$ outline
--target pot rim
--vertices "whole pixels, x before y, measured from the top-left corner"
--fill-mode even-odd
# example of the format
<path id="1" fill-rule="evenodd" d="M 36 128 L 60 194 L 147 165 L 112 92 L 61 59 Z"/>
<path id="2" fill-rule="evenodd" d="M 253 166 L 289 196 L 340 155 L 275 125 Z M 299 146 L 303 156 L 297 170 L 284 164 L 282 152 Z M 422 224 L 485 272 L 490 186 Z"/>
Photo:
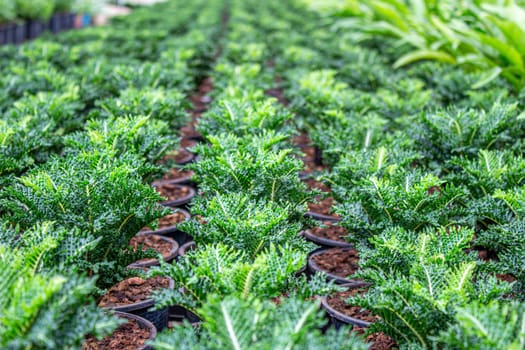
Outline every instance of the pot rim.
<path id="1" fill-rule="evenodd" d="M 322 308 L 326 311 L 329 316 L 343 323 L 348 324 L 352 324 L 361 327 L 368 327 L 373 323 L 371 322 L 365 321 L 354 317 L 348 316 L 341 312 L 335 309 L 328 304 L 328 296 L 321 297 L 321 304 Z M 351 284 L 345 285 L 350 289 L 354 289 L 363 287 L 370 286 L 370 283 L 362 282 L 359 282 Z"/>
<path id="2" fill-rule="evenodd" d="M 326 221 L 337 222 L 342 221 L 342 218 L 341 217 L 331 216 L 314 212 L 312 211 L 307 211 L 304 215 L 305 217 L 320 221 Z"/>
<path id="3" fill-rule="evenodd" d="M 181 223 L 176 223 L 176 224 L 163 228 L 155 230 L 139 231 L 138 234 L 147 234 L 164 235 L 172 233 L 179 232 L 180 230 L 176 227 Z M 172 213 L 179 212 L 183 213 L 184 217 L 185 215 L 185 219 L 183 222 L 189 221 L 191 218 L 191 214 L 187 210 L 180 208 L 169 208 L 172 209 Z"/>
<path id="4" fill-rule="evenodd" d="M 114 311 L 114 314 L 119 317 L 124 318 L 135 320 L 137 323 L 141 324 L 150 330 L 150 335 L 147 341 L 154 341 L 157 335 L 157 330 L 155 326 L 151 322 L 147 320 L 142 317 L 130 313 L 119 311 Z M 139 350 L 147 350 L 151 349 L 151 346 L 147 344 L 143 344 L 143 345 L 136 349 Z"/>
<path id="5" fill-rule="evenodd" d="M 197 247 L 196 243 L 194 241 L 190 241 L 183 244 L 179 247 L 178 256 L 184 256 L 190 248 L 191 247 Z"/>
<path id="6" fill-rule="evenodd" d="M 190 172 L 190 174 L 186 176 L 177 179 L 157 180 L 152 182 L 152 186 L 157 187 L 165 185 L 176 184 L 185 184 L 191 182 L 191 178 L 196 174 L 191 170 L 186 170 Z"/>
<path id="7" fill-rule="evenodd" d="M 137 302 L 129 304 L 116 306 L 105 306 L 101 308 L 111 310 L 118 312 L 131 313 L 132 311 L 150 308 L 150 307 L 154 305 L 155 303 L 154 299 L 150 298 Z M 169 279 L 168 289 L 174 289 L 175 284 L 173 279 L 168 276 L 162 276 Z M 134 277 L 129 277 L 132 278 Z"/>
<path id="8" fill-rule="evenodd" d="M 172 248 L 169 255 L 165 257 L 163 255 L 163 261 L 167 262 L 175 259 L 178 254 L 179 246 L 178 242 L 173 239 L 169 237 L 151 233 L 142 232 L 137 234 L 136 236 L 148 236 L 153 235 L 157 236 L 163 240 L 168 242 L 172 244 Z M 137 268 L 141 268 L 161 265 L 157 258 L 149 258 L 141 262 L 135 262 L 127 266 L 130 268 L 136 269 Z"/>
<path id="9" fill-rule="evenodd" d="M 321 237 L 314 234 L 311 230 L 311 229 L 307 229 L 300 232 L 306 239 L 317 244 L 323 246 L 321 247 L 340 248 L 353 248 L 354 246 L 350 243 L 346 242 L 342 242 L 326 238 Z"/>
<path id="10" fill-rule="evenodd" d="M 329 250 L 336 249 L 350 249 L 355 250 L 355 247 L 348 247 L 344 248 L 340 247 L 333 247 L 327 248 L 321 247 L 309 253 L 307 265 L 309 270 L 314 273 L 318 271 L 323 273 L 327 279 L 332 280 L 337 284 L 349 284 L 362 283 L 362 281 L 349 279 L 330 273 L 324 270 L 320 267 L 313 261 L 313 257 L 320 254 L 324 253 Z"/>
<path id="11" fill-rule="evenodd" d="M 192 198 L 196 196 L 196 191 L 193 187 L 186 185 L 179 184 L 175 184 L 175 186 L 180 187 L 184 187 L 189 189 L 189 193 L 185 196 L 177 199 L 160 202 L 162 206 L 172 207 L 176 207 L 184 205 L 190 202 Z M 156 187 L 161 187 L 159 186 L 153 186 Z"/>

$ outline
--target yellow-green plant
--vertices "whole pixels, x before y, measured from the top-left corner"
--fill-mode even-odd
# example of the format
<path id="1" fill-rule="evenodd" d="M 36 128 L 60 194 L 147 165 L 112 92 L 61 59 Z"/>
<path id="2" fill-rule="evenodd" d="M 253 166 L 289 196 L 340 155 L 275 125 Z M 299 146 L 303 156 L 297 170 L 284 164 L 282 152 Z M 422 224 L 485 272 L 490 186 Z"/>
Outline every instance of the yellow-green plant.
<path id="1" fill-rule="evenodd" d="M 359 7 L 353 2 L 347 3 L 348 11 L 338 11 L 353 18 L 345 20 L 343 27 L 348 27 L 361 33 L 363 38 L 389 37 L 394 39 L 393 46 L 403 48 L 398 50 L 399 54 L 393 65 L 397 68 L 422 60 L 431 60 L 460 65 L 470 69 L 478 69 L 486 71 L 473 86 L 480 87 L 502 75 L 518 92 L 525 84 L 525 10 L 516 0 L 462 0 L 458 1 L 448 0 L 367 0 L 360 2 Z"/>

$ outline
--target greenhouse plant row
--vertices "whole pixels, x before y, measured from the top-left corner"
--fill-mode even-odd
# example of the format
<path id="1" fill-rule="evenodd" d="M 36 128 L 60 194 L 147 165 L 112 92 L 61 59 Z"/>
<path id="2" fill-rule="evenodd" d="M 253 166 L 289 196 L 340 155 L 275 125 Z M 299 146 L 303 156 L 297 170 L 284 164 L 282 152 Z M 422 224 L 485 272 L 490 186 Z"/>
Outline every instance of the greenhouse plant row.
<path id="1" fill-rule="evenodd" d="M 364 1 L 300 0 L 170 0 L 150 6 L 135 7 L 129 16 L 114 18 L 110 24 L 45 36 L 18 46 L 0 45 L 0 348 L 5 349 L 135 349 L 148 350 L 203 349 L 355 349 L 525 349 L 525 112 L 525 21 L 525 4 L 518 0 L 368 0 Z"/>

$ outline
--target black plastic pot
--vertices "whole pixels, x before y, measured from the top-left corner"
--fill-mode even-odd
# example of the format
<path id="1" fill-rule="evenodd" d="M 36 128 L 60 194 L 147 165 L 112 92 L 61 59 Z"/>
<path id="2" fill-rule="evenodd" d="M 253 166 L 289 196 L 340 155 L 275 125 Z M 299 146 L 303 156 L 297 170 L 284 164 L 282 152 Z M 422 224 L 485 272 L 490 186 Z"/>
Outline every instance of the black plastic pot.
<path id="1" fill-rule="evenodd" d="M 177 161 L 176 164 L 180 165 L 184 165 L 193 162 L 195 159 L 195 154 L 190 152 L 189 152 L 187 156 L 186 157 L 182 159 Z"/>
<path id="2" fill-rule="evenodd" d="M 48 29 L 48 23 L 38 20 L 28 20 L 26 23 L 26 39 L 30 40 L 35 38 L 39 36 Z"/>
<path id="3" fill-rule="evenodd" d="M 22 24 L 15 22 L 11 22 L 13 23 L 0 24 L 0 45 L 7 44 L 19 44 L 23 42 L 26 38 L 26 26 L 23 22 Z"/>
<path id="4" fill-rule="evenodd" d="M 147 341 L 154 341 L 157 335 L 157 330 L 154 324 L 153 325 L 150 321 L 134 314 L 123 312 L 115 311 L 115 315 L 121 318 L 125 318 L 129 320 L 133 320 L 137 322 L 140 327 L 144 329 L 144 328 L 150 330 L 150 335 Z M 154 350 L 150 345 L 144 344 L 135 350 Z"/>
<path id="5" fill-rule="evenodd" d="M 61 18 L 62 14 L 54 14 L 49 20 L 49 30 L 53 33 L 58 33 L 62 30 L 61 25 Z"/>
<path id="6" fill-rule="evenodd" d="M 158 235 L 161 239 L 168 242 L 172 244 L 172 248 L 168 257 L 164 257 L 164 261 L 168 263 L 172 261 L 177 257 L 179 249 L 179 244 L 173 239 L 169 237 Z M 146 269 L 150 267 L 161 265 L 157 258 L 152 258 L 142 261 L 134 262 L 127 267 L 137 269 Z M 146 233 L 141 233 L 138 235 L 143 235 Z"/>
<path id="7" fill-rule="evenodd" d="M 342 218 L 333 216 L 316 213 L 316 212 L 309 211 L 305 213 L 305 217 L 307 217 L 311 218 L 315 220 L 323 221 L 327 221 L 336 222 L 341 221 L 341 219 Z"/>
<path id="8" fill-rule="evenodd" d="M 177 179 L 161 180 L 154 181 L 152 184 L 154 186 L 161 186 L 167 184 L 194 184 L 192 183 L 191 179 L 194 174 L 192 171 L 191 174 Z"/>
<path id="9" fill-rule="evenodd" d="M 185 139 L 197 142 L 197 143 L 201 143 L 206 141 L 206 140 L 202 135 L 198 134 L 193 134 L 195 135 L 186 136 Z"/>
<path id="10" fill-rule="evenodd" d="M 174 186 L 180 187 L 184 187 L 189 189 L 189 193 L 185 196 L 177 199 L 165 201 L 160 203 L 161 205 L 169 207 L 180 207 L 185 205 L 189 203 L 194 196 L 196 195 L 196 191 L 192 187 L 183 185 L 176 185 Z M 160 186 L 153 186 L 156 187 L 162 187 Z"/>
<path id="11" fill-rule="evenodd" d="M 180 246 L 192 240 L 192 237 L 188 234 L 184 232 L 179 230 L 176 225 L 156 230 L 148 231 L 141 231 L 140 234 L 152 234 L 164 236 L 168 237 L 176 241 Z M 186 218 L 186 221 L 191 219 L 191 215 L 189 212 L 181 208 L 177 208 L 172 211 L 177 211 L 183 213 Z"/>
<path id="12" fill-rule="evenodd" d="M 14 29 L 11 43 L 16 44 L 20 44 L 24 42 L 27 36 L 27 26 L 23 23 L 16 23 Z"/>
<path id="13" fill-rule="evenodd" d="M 321 307 L 326 311 L 332 325 L 337 329 L 343 326 L 348 325 L 354 325 L 360 327 L 368 327 L 372 323 L 348 316 L 331 307 L 327 301 L 327 297 L 323 297 L 321 301 Z M 362 282 L 360 283 L 348 285 L 349 289 L 353 289 L 358 288 L 369 286 L 370 284 Z"/>
<path id="14" fill-rule="evenodd" d="M 185 320 L 189 322 L 193 325 L 197 325 L 201 323 L 201 319 L 196 315 L 194 313 L 183 307 L 178 305 L 174 305 L 174 306 L 169 307 L 169 317 L 170 321 L 175 321 L 173 322 L 181 323 L 185 321 Z"/>
<path id="15" fill-rule="evenodd" d="M 190 250 L 196 249 L 197 247 L 195 242 L 194 241 L 190 241 L 180 246 L 178 254 L 179 257 L 186 255 L 186 253 Z"/>
<path id="16" fill-rule="evenodd" d="M 112 307 L 106 307 L 109 309 L 120 312 L 129 313 L 143 318 L 152 323 L 159 332 L 166 327 L 168 323 L 169 313 L 168 307 L 157 310 L 151 311 L 147 311 L 154 306 L 155 303 L 153 299 L 146 299 L 146 300 L 139 302 L 127 305 Z M 174 288 L 174 281 L 170 278 L 169 288 L 172 289 Z"/>
<path id="17" fill-rule="evenodd" d="M 331 249 L 336 249 L 334 248 L 318 248 L 310 253 L 308 257 L 308 264 L 307 262 L 308 269 L 308 273 L 312 275 L 316 273 L 316 272 L 320 272 L 324 274 L 328 280 L 332 281 L 337 284 L 344 284 L 350 286 L 357 284 L 361 284 L 363 281 L 351 280 L 347 279 L 337 275 L 327 272 L 322 269 L 313 261 L 313 257 L 324 253 Z M 351 248 L 342 248 L 345 249 L 354 249 L 350 247 Z"/>
<path id="18" fill-rule="evenodd" d="M 342 242 L 329 239 L 322 237 L 317 236 L 313 234 L 311 230 L 307 229 L 308 230 L 301 231 L 301 233 L 300 234 L 308 240 L 324 248 L 332 248 L 336 247 L 341 248 L 351 248 L 352 246 L 353 245 L 347 242 Z"/>
<path id="19" fill-rule="evenodd" d="M 9 23 L 5 24 L 0 24 L 0 45 L 10 44 L 12 41 L 14 26 L 13 24 Z"/>
<path id="20" fill-rule="evenodd" d="M 62 13 L 60 19 L 61 21 L 60 26 L 62 31 L 65 30 L 69 30 L 74 28 L 75 26 L 75 20 L 76 14 L 74 13 Z"/>

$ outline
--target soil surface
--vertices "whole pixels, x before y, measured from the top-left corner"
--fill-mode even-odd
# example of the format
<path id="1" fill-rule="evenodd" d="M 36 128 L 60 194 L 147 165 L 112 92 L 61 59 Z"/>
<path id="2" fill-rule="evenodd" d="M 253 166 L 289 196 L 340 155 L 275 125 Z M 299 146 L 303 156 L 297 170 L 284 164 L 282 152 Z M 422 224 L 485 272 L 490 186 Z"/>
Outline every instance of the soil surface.
<path id="1" fill-rule="evenodd" d="M 165 240 L 160 236 L 153 234 L 146 235 L 139 235 L 135 236 L 131 239 L 129 244 L 135 252 L 142 244 L 142 250 L 152 249 L 162 254 L 162 256 L 166 258 L 171 254 L 174 245 L 170 242 Z M 151 260 L 149 259 L 141 259 L 144 260 Z"/>
<path id="2" fill-rule="evenodd" d="M 190 123 L 182 128 L 181 129 L 181 133 L 186 139 L 191 138 L 199 138 L 203 136 L 195 129 L 195 125 L 197 120 L 203 112 L 207 111 L 207 106 L 212 100 L 212 97 L 206 95 L 213 90 L 213 86 L 212 79 L 209 77 L 204 79 L 200 84 L 195 94 L 189 97 L 190 101 L 192 102 L 193 108 L 191 112 L 191 117 L 192 119 Z"/>
<path id="3" fill-rule="evenodd" d="M 185 163 L 194 158 L 195 155 L 186 149 L 184 148 L 182 148 L 178 150 L 176 155 L 173 158 L 176 163 Z"/>
<path id="4" fill-rule="evenodd" d="M 398 349 L 398 346 L 394 339 L 381 332 L 377 333 L 372 333 L 366 337 L 366 343 L 374 343 L 370 346 L 369 350 L 385 350 Z M 354 331 L 361 334 L 365 333 L 365 329 L 361 327 L 355 326 L 354 325 L 353 330 Z"/>
<path id="5" fill-rule="evenodd" d="M 332 208 L 335 202 L 333 197 L 328 197 L 321 200 L 317 200 L 316 202 L 311 203 L 307 203 L 309 211 L 316 213 L 335 217 L 339 217 L 339 215 L 335 213 L 332 212 Z"/>
<path id="6" fill-rule="evenodd" d="M 168 161 L 172 161 L 176 163 L 185 163 L 191 161 L 194 157 L 195 155 L 184 148 L 178 148 L 180 149 L 171 151 L 162 158 L 159 162 L 163 164 L 167 163 Z"/>
<path id="7" fill-rule="evenodd" d="M 312 257 L 313 262 L 317 264 L 319 268 L 331 274 L 345 278 L 355 273 L 358 269 L 358 263 L 359 259 L 357 250 L 350 248 L 332 248 L 321 254 L 318 254 Z"/>
<path id="8" fill-rule="evenodd" d="M 303 161 L 304 163 L 304 173 L 320 172 L 329 169 L 328 167 L 321 165 L 316 164 L 314 161 Z"/>
<path id="9" fill-rule="evenodd" d="M 331 307 L 347 316 L 371 323 L 376 321 L 380 318 L 371 314 L 371 312 L 358 306 L 352 306 L 347 303 L 348 298 L 357 294 L 361 295 L 367 291 L 366 287 L 336 293 L 335 295 L 327 298 L 327 302 Z M 389 350 L 398 348 L 396 342 L 390 337 L 381 332 L 368 335 L 366 338 L 366 343 L 373 343 L 369 350 Z M 366 328 L 353 325 L 353 331 L 360 334 L 365 334 Z"/>
<path id="10" fill-rule="evenodd" d="M 158 227 L 161 228 L 165 228 L 173 226 L 179 223 L 181 223 L 187 220 L 187 219 L 186 215 L 182 212 L 175 212 L 175 213 L 162 217 L 159 221 Z"/>
<path id="11" fill-rule="evenodd" d="M 312 144 L 312 142 L 307 133 L 303 132 L 297 136 L 296 136 L 291 140 L 300 147 L 305 146 L 311 146 Z"/>
<path id="12" fill-rule="evenodd" d="M 302 158 L 305 161 L 315 161 L 316 155 L 316 148 L 313 146 L 301 146 L 301 150 L 304 154 Z"/>
<path id="13" fill-rule="evenodd" d="M 347 316 L 371 323 L 377 321 L 379 318 L 376 316 L 371 314 L 370 310 L 363 309 L 359 306 L 353 306 L 347 303 L 348 298 L 352 296 L 365 294 L 368 288 L 364 288 L 353 289 L 346 291 L 337 293 L 330 297 L 326 299 L 328 305 Z"/>
<path id="14" fill-rule="evenodd" d="M 309 230 L 315 236 L 335 241 L 347 243 L 345 237 L 348 237 L 348 232 L 345 228 L 338 226 L 334 223 L 326 221 L 322 223 L 327 227 L 314 227 Z"/>
<path id="15" fill-rule="evenodd" d="M 83 350 L 112 350 L 116 349 L 123 350 L 134 350 L 145 343 L 150 338 L 150 330 L 146 328 L 142 328 L 136 320 L 130 320 L 126 323 L 121 325 L 114 331 L 112 335 L 106 337 L 101 340 L 97 340 L 94 336 L 88 335 L 83 346 Z"/>
<path id="16" fill-rule="evenodd" d="M 289 105 L 289 101 L 285 97 L 283 88 L 281 87 L 282 79 L 281 77 L 277 76 L 274 79 L 275 84 L 276 82 L 276 87 L 268 89 L 265 92 L 266 95 L 274 97 L 279 101 L 282 105 L 287 106 Z M 267 62 L 268 66 L 272 67 L 271 66 L 275 63 L 271 62 Z"/>
<path id="17" fill-rule="evenodd" d="M 164 173 L 162 180 L 176 180 L 184 178 L 189 178 L 193 176 L 194 172 L 190 170 L 184 170 L 176 168 L 171 168 L 165 175 Z"/>
<path id="18" fill-rule="evenodd" d="M 310 190 L 318 190 L 322 192 L 331 192 L 331 188 L 322 182 L 314 180 L 315 179 L 305 179 L 307 180 L 303 180 Z"/>
<path id="19" fill-rule="evenodd" d="M 167 184 L 160 186 L 156 187 L 156 191 L 162 196 L 168 198 L 166 199 L 171 201 L 184 198 L 190 194 L 190 188 L 186 186 L 182 186 L 174 184 Z"/>
<path id="20" fill-rule="evenodd" d="M 159 219 L 158 225 L 158 229 L 162 229 L 174 226 L 176 226 L 176 224 L 181 223 L 187 220 L 187 219 L 183 212 L 178 211 L 163 217 Z M 141 231 L 151 231 L 152 229 L 148 227 L 144 227 Z"/>
<path id="21" fill-rule="evenodd" d="M 496 274 L 496 278 L 501 281 L 504 281 L 510 283 L 515 282 L 517 280 L 513 275 L 507 274 Z"/>
<path id="22" fill-rule="evenodd" d="M 108 290 L 99 303 L 99 307 L 114 307 L 127 305 L 147 300 L 151 294 L 153 290 L 157 290 L 163 288 L 168 288 L 170 283 L 168 278 L 159 276 L 147 279 L 136 277 L 129 278 L 115 285 Z"/>
<path id="23" fill-rule="evenodd" d="M 182 139 L 180 142 L 180 144 L 181 148 L 185 148 L 184 149 L 196 146 L 198 143 L 197 141 L 190 139 Z"/>

